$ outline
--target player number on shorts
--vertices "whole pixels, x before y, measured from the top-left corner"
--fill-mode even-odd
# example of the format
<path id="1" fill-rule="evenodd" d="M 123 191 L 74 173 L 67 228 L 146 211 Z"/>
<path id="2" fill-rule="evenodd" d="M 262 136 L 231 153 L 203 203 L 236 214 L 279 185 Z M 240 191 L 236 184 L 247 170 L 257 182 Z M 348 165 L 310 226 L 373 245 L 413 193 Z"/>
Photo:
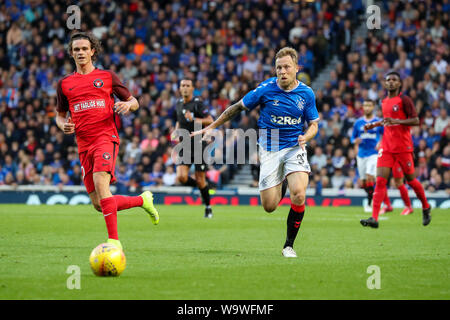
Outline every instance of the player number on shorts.
<path id="1" fill-rule="evenodd" d="M 299 160 L 299 164 L 302 165 L 304 165 L 305 161 L 305 153 L 300 153 L 298 154 L 297 155 L 297 159 Z"/>
<path id="2" fill-rule="evenodd" d="M 381 147 L 378 152 L 378 158 L 381 158 L 382 156 L 383 150 Z"/>

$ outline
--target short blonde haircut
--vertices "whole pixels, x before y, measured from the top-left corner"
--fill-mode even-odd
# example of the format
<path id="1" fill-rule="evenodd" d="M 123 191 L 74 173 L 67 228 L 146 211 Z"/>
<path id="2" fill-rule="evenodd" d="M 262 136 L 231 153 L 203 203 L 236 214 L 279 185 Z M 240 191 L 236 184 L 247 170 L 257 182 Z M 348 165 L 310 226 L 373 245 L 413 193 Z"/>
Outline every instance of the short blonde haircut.
<path id="1" fill-rule="evenodd" d="M 290 47 L 285 47 L 281 49 L 276 53 L 275 60 L 286 56 L 290 56 L 295 64 L 299 63 L 298 62 L 298 55 L 296 50 Z"/>

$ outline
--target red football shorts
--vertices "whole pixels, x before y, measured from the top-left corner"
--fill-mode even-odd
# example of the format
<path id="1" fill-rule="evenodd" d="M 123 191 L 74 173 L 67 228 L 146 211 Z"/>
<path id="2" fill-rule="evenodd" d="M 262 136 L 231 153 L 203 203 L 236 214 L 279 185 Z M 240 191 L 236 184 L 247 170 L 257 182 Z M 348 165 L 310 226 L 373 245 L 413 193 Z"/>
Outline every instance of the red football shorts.
<path id="1" fill-rule="evenodd" d="M 414 174 L 415 171 L 413 158 L 413 154 L 409 152 L 403 153 L 399 153 L 383 152 L 383 149 L 380 149 L 378 154 L 377 167 L 387 167 L 393 169 L 393 177 L 401 177 L 404 175 L 402 174 L 399 176 L 399 172 L 397 168 L 401 168 L 404 174 Z"/>
<path id="2" fill-rule="evenodd" d="M 116 181 L 114 171 L 115 173 L 115 165 L 119 149 L 119 145 L 114 142 L 105 141 L 101 143 L 93 145 L 86 151 L 79 154 L 80 159 L 82 176 L 86 189 L 89 194 L 95 190 L 93 179 L 93 173 L 105 171 L 111 173 L 111 178 L 110 185 Z"/>
<path id="3" fill-rule="evenodd" d="M 404 177 L 403 173 L 402 168 L 399 163 L 400 162 L 396 161 L 393 168 L 392 169 L 392 174 L 394 178 L 398 178 L 399 179 Z"/>

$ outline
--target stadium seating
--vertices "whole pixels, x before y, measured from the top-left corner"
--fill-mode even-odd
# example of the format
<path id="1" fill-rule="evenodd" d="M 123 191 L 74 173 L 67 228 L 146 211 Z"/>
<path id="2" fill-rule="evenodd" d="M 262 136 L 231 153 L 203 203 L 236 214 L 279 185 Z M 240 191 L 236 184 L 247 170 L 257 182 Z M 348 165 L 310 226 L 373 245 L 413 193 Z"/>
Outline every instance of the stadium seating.
<path id="1" fill-rule="evenodd" d="M 81 30 L 91 31 L 101 39 L 104 51 L 97 63 L 98 67 L 113 70 L 138 99 L 141 107 L 137 113 L 122 118 L 120 127 L 121 145 L 117 169 L 118 187 L 124 190 L 165 183 L 170 185 L 175 182 L 171 152 L 173 145 L 169 136 L 175 125 L 174 107 L 179 94 L 176 87 L 182 76 L 195 76 L 195 94 L 202 97 L 214 117 L 264 79 L 273 75 L 273 58 L 276 51 L 283 46 L 292 46 L 300 52 L 299 62 L 303 68 L 299 77 L 309 85 L 334 57 L 339 57 L 323 88 L 313 88 L 321 118 L 319 135 L 309 145 L 309 157 L 326 157 L 325 165 L 314 164 L 311 185 L 323 188 L 359 188 L 354 149 L 349 142 L 353 123 L 362 113 L 362 101 L 366 98 L 373 98 L 379 106 L 384 94 L 380 81 L 386 71 L 395 69 L 403 76 L 403 91 L 413 98 L 422 124 L 413 130 L 418 177 L 428 191 L 450 190 L 450 117 L 448 113 L 450 102 L 449 33 L 449 3 L 411 1 L 413 5 L 406 5 L 403 1 L 381 2 L 382 30 L 369 30 L 365 39 L 355 37 L 353 30 L 367 22 L 363 1 L 145 1 L 97 1 L 87 2 L 80 7 L 82 13 Z M 55 126 L 56 84 L 60 78 L 73 70 L 74 65 L 65 49 L 71 31 L 67 27 L 66 6 L 56 0 L 31 2 L 6 0 L 0 9 L 0 185 L 81 185 L 80 168 L 74 137 L 65 135 Z M 224 188 L 242 167 L 237 165 L 211 166 L 208 176 L 215 187 Z M 231 127 L 256 128 L 257 111 L 235 119 L 221 130 Z M 252 166 L 252 174 L 257 178 L 257 168 Z"/>

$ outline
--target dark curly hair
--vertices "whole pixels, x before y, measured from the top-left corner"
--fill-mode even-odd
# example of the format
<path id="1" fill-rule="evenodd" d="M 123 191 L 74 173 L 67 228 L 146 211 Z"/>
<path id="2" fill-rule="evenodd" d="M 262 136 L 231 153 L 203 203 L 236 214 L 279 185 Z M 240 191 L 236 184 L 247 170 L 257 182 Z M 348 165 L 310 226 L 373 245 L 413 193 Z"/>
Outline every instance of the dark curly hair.
<path id="1" fill-rule="evenodd" d="M 402 82 L 402 79 L 400 74 L 396 71 L 392 71 L 388 72 L 385 76 L 385 80 L 389 75 L 394 75 L 398 77 L 399 81 Z"/>
<path id="2" fill-rule="evenodd" d="M 93 57 L 92 55 L 92 60 L 95 61 L 101 52 L 102 50 L 101 44 L 100 40 L 95 37 L 92 33 L 88 32 L 83 32 L 77 31 L 71 35 L 70 40 L 68 46 L 68 52 L 71 57 L 72 55 L 72 47 L 73 41 L 80 39 L 86 39 L 90 41 L 91 48 L 95 50 Z"/>

